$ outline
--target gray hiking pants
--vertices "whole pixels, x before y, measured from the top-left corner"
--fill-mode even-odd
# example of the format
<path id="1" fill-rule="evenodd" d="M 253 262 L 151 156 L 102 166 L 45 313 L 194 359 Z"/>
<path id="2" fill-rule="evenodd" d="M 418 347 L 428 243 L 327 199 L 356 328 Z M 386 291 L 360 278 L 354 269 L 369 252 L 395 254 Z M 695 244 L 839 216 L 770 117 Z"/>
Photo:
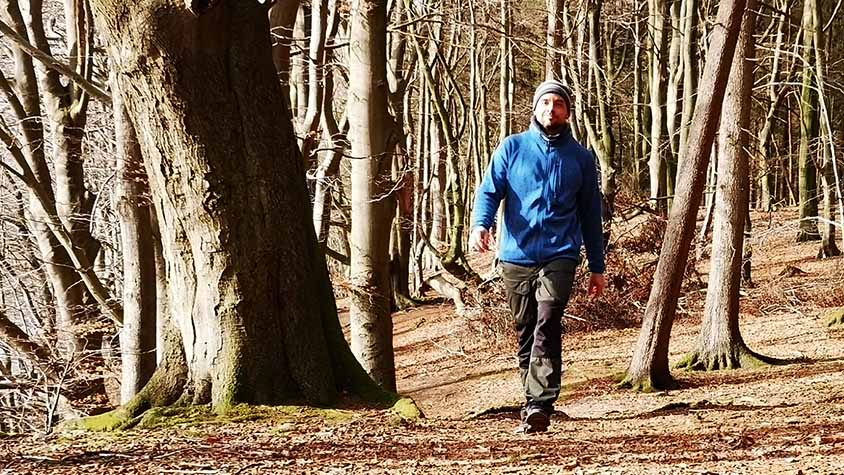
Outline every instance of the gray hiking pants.
<path id="1" fill-rule="evenodd" d="M 510 308 L 518 335 L 518 352 L 519 366 L 526 399 L 526 406 L 539 406 L 551 411 L 561 389 L 563 314 L 572 290 L 577 263 L 573 260 L 559 259 L 540 266 L 529 267 L 502 262 L 502 273 Z"/>

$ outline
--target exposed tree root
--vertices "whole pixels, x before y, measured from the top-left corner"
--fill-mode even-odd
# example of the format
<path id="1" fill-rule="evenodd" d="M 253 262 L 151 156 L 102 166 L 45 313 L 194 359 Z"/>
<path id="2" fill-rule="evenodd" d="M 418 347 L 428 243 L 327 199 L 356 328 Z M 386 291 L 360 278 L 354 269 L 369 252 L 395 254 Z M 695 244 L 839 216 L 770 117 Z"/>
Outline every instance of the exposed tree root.
<path id="1" fill-rule="evenodd" d="M 246 401 L 226 400 L 211 407 L 211 381 L 203 380 L 195 381 L 188 378 L 188 369 L 182 345 L 181 335 L 171 323 L 165 330 L 165 354 L 161 363 L 150 380 L 132 400 L 110 412 L 67 422 L 63 425 L 64 429 L 78 429 L 94 431 L 109 431 L 156 425 L 162 418 L 184 417 L 193 418 L 212 412 L 218 416 L 223 416 L 242 407 L 253 408 L 266 406 L 252 406 L 241 404 Z M 326 347 L 329 351 L 334 383 L 332 394 L 300 394 L 294 403 L 305 402 L 319 406 L 331 406 L 343 399 L 350 398 L 393 410 L 402 420 L 408 421 L 424 417 L 414 401 L 383 389 L 374 382 L 356 360 L 344 338 L 337 314 L 333 292 L 324 262 L 319 262 L 317 268 L 326 272 L 317 290 L 320 294 L 318 310 L 322 325 Z M 322 253 L 316 252 L 317 259 L 323 260 Z"/>
<path id="2" fill-rule="evenodd" d="M 628 371 L 618 385 L 619 388 L 630 389 L 636 392 L 640 392 L 647 393 L 656 391 L 676 389 L 680 386 L 677 380 L 669 373 L 659 376 L 649 375 L 644 375 L 637 377 L 633 375 Z"/>
<path id="3" fill-rule="evenodd" d="M 821 236 L 817 230 L 812 231 L 800 229 L 796 238 L 796 242 L 800 243 L 805 242 L 816 241 L 821 240 Z"/>
<path id="4" fill-rule="evenodd" d="M 835 257 L 840 256 L 841 252 L 833 240 L 828 243 L 823 244 L 819 250 L 817 257 L 819 259 L 823 259 Z"/>
<path id="5" fill-rule="evenodd" d="M 674 368 L 689 371 L 705 371 L 730 370 L 744 368 L 755 368 L 773 365 L 781 365 L 793 363 L 799 360 L 782 359 L 759 354 L 751 350 L 742 344 L 731 351 L 709 352 L 698 350 L 689 353 L 676 364 Z"/>
<path id="6" fill-rule="evenodd" d="M 168 406 L 172 405 L 183 398 L 185 393 L 187 380 L 187 366 L 178 331 L 172 324 L 168 324 L 165 329 L 164 355 L 162 361 L 151 378 L 141 391 L 127 403 L 111 411 L 102 414 L 69 421 L 62 425 L 60 429 L 79 429 L 93 431 L 110 431 L 130 428 L 138 424 L 146 411 L 152 408 Z"/>
<path id="7" fill-rule="evenodd" d="M 421 306 L 424 302 L 402 294 L 394 293 L 394 303 L 395 307 L 394 310 L 405 310 L 416 307 Z"/>
<path id="8" fill-rule="evenodd" d="M 827 327 L 844 326 L 844 307 L 834 310 L 833 310 L 826 315 L 827 323 Z"/>

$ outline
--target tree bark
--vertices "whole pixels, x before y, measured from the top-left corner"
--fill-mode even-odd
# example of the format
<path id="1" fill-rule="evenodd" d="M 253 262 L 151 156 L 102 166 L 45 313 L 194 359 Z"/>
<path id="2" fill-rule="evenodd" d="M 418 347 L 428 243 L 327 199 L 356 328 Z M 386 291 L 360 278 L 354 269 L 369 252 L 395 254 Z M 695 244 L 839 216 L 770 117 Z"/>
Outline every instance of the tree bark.
<path id="1" fill-rule="evenodd" d="M 500 17 L 502 32 L 499 44 L 500 70 L 499 92 L 500 114 L 499 142 L 503 141 L 506 137 L 512 133 L 512 104 L 510 99 L 514 72 L 511 67 L 512 48 L 511 43 L 512 23 L 511 0 L 499 0 L 500 10 Z"/>
<path id="2" fill-rule="evenodd" d="M 722 106 L 722 98 L 726 85 L 745 6 L 745 0 L 723 1 L 719 6 L 715 29 L 713 31 L 702 82 L 710 86 L 700 96 L 692 123 L 688 155 L 684 160 L 679 174 L 678 193 L 672 206 L 652 288 L 639 337 L 630 366 L 622 385 L 641 390 L 649 390 L 673 387 L 677 384 L 670 372 L 668 362 L 668 345 L 691 242 L 693 237 L 698 209 L 704 184 L 708 160 Z"/>
<path id="3" fill-rule="evenodd" d="M 800 104 L 800 142 L 798 156 L 798 165 L 799 213 L 800 221 L 797 242 L 821 240 L 817 224 L 818 210 L 817 183 L 817 172 L 814 160 L 814 149 L 812 145 L 819 138 L 818 109 L 818 98 L 814 70 L 813 38 L 815 31 L 819 26 L 814 23 L 817 6 L 816 0 L 805 0 L 803 8 L 803 47 L 802 51 L 803 67 L 802 90 Z"/>
<path id="4" fill-rule="evenodd" d="M 155 244 L 155 237 L 152 230 L 149 186 L 135 130 L 119 92 L 113 95 L 113 104 L 117 150 L 117 182 L 113 199 L 120 221 L 121 244 L 123 259 L 123 296 L 124 322 L 120 332 L 121 376 L 121 403 L 126 403 L 142 389 L 156 368 L 156 324 L 157 310 Z"/>
<path id="5" fill-rule="evenodd" d="M 650 181 L 650 197 L 654 208 L 661 206 L 662 200 L 658 200 L 666 192 L 666 165 L 662 150 L 663 133 L 665 121 L 664 112 L 666 97 L 666 90 L 664 78 L 667 56 L 667 36 L 665 32 L 665 10 L 667 6 L 665 0 L 649 0 L 649 6 L 648 27 L 651 49 L 649 53 L 650 63 L 650 123 L 651 127 L 650 136 L 650 153 L 648 162 Z"/>
<path id="6" fill-rule="evenodd" d="M 168 313 L 173 316 L 174 339 L 182 342 L 165 354 L 160 366 L 143 391 L 121 409 L 130 416 L 151 405 L 173 403 L 174 395 L 186 403 L 211 403 L 215 410 L 225 410 L 236 403 L 332 402 L 344 388 L 368 387 L 342 339 L 323 257 L 319 251 L 312 226 L 302 163 L 290 121 L 277 119 L 284 104 L 272 60 L 266 7 L 254 2 L 222 2 L 207 10 L 162 0 L 134 2 L 94 0 L 99 28 L 107 37 L 118 84 L 136 128 L 146 130 L 139 138 L 160 227 L 169 286 L 167 291 Z"/>
<path id="7" fill-rule="evenodd" d="M 715 213 L 713 229 L 713 245 L 703 321 L 696 348 L 678 366 L 698 370 L 734 369 L 760 363 L 763 359 L 748 348 L 741 335 L 739 327 L 739 304 L 745 223 L 749 207 L 749 159 L 748 154 L 751 94 L 753 81 L 753 63 L 755 54 L 754 35 L 756 21 L 755 0 L 749 0 L 744 16 L 738 45 L 733 58 L 730 76 L 726 91 L 719 135 L 718 183 L 715 198 Z"/>
<path id="8" fill-rule="evenodd" d="M 386 41 L 387 11 L 386 0 L 356 0 L 352 4 L 350 34 L 350 61 L 348 110 L 350 127 L 349 138 L 353 157 L 351 174 L 352 212 L 351 251 L 351 283 L 352 287 L 350 310 L 352 351 L 372 378 L 387 390 L 395 390 L 395 374 L 390 307 L 389 238 L 391 217 L 390 176 L 391 159 L 389 145 L 390 119 L 387 108 Z"/>
<path id="9" fill-rule="evenodd" d="M 561 34 L 559 15 L 562 10 L 561 3 L 567 0 L 546 0 L 547 16 L 545 63 L 545 80 L 557 79 L 560 69 L 560 60 Z"/>

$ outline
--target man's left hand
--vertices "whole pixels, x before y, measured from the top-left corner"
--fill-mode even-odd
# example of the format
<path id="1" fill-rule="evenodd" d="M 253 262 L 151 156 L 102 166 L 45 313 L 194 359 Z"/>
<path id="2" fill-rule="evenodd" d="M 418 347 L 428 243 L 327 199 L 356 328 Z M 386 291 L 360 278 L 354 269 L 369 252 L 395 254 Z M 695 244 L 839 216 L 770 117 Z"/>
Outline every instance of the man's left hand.
<path id="1" fill-rule="evenodd" d="M 606 278 L 603 274 L 597 273 L 591 273 L 590 276 L 588 292 L 590 296 L 595 297 L 601 296 L 607 284 Z"/>

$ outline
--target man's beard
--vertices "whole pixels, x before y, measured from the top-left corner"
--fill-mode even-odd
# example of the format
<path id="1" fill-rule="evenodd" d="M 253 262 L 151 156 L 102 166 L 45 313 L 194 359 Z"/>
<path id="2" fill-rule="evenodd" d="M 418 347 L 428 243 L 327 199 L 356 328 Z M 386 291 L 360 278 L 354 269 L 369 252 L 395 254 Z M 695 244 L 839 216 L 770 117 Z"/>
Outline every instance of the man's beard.
<path id="1" fill-rule="evenodd" d="M 564 124 L 562 122 L 550 120 L 546 120 L 541 123 L 547 134 L 551 135 L 555 135 L 560 132 L 563 128 Z"/>

